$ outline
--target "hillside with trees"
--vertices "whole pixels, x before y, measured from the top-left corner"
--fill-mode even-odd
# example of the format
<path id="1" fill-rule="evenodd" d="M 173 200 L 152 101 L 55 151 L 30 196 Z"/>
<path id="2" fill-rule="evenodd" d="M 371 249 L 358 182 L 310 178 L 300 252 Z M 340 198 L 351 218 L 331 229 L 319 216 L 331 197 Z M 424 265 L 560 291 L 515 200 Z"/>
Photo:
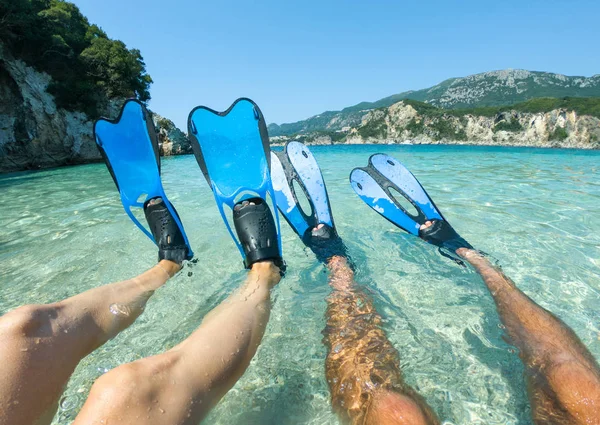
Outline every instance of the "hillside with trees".
<path id="1" fill-rule="evenodd" d="M 48 73 L 53 79 L 47 90 L 55 97 L 57 107 L 84 112 L 94 118 L 105 106 L 109 99 L 135 97 L 143 101 L 150 100 L 149 88 L 152 82 L 151 77 L 147 74 L 142 55 L 138 49 L 130 49 L 121 41 L 112 39 L 99 27 L 90 23 L 74 4 L 61 0 L 0 0 L 0 41 L 11 54 L 39 71 Z"/>

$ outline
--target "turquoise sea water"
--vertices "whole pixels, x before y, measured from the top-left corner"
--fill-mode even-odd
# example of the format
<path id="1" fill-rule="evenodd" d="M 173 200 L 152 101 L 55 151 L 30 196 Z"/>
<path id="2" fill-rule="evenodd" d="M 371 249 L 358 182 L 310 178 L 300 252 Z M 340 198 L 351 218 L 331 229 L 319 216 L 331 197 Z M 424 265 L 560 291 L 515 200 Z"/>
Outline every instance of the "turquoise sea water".
<path id="1" fill-rule="evenodd" d="M 542 306 L 551 310 L 573 328 L 598 359 L 600 348 L 600 152 L 558 150 L 424 146 L 341 146 L 311 148 L 322 168 L 331 199 L 336 224 L 358 266 L 357 280 L 368 288 L 385 319 L 384 326 L 394 346 L 399 350 L 405 379 L 422 394 L 447 424 L 530 424 L 520 360 L 503 340 L 493 303 L 478 275 L 441 257 L 432 247 L 401 232 L 360 202 L 348 183 L 351 168 L 366 165 L 370 153 L 385 152 L 402 161 L 421 181 L 449 221 L 471 244 L 493 255 L 518 285 Z M 0 176 L 0 315 L 23 304 L 53 302 L 108 282 L 134 277 L 155 263 L 157 249 L 124 215 L 115 187 L 104 165 L 98 164 Z M 167 194 L 178 209 L 199 260 L 156 292 L 135 324 L 81 362 L 65 392 L 53 424 L 70 424 L 98 376 L 119 364 L 164 351 L 184 339 L 199 325 L 201 318 L 241 283 L 245 275 L 239 254 L 221 222 L 210 191 L 192 155 L 163 160 L 163 178 Z M 245 375 L 203 423 L 207 424 L 338 424 L 331 410 L 324 372 L 325 349 L 321 342 L 326 298 L 329 291 L 325 270 L 284 223 L 283 244 L 289 272 L 275 290 L 273 312 L 262 345 Z"/>

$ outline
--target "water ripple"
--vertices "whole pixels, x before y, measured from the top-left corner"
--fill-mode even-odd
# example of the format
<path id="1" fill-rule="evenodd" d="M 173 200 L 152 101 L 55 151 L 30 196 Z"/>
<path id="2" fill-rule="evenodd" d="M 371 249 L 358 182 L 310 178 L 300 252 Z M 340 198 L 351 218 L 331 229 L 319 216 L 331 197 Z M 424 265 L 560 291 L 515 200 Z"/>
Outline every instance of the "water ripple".
<path id="1" fill-rule="evenodd" d="M 399 351 L 405 380 L 419 390 L 447 424 L 507 424 L 530 423 L 519 356 L 504 342 L 493 302 L 476 274 L 440 257 L 434 248 L 403 233 L 365 207 L 354 194 L 347 181 L 351 168 L 365 165 L 370 154 L 380 150 L 401 159 L 421 181 L 447 217 L 467 240 L 497 258 L 509 276 L 529 295 L 571 325 L 597 358 L 600 354 L 598 315 L 600 311 L 600 190 L 597 152 L 424 146 L 343 146 L 314 148 L 328 186 L 337 225 L 357 265 L 357 280 L 366 286 L 383 318 L 390 340 Z M 9 175 L 0 178 L 0 261 L 0 314 L 24 304 L 56 301 L 97 286 L 137 275 L 155 262 L 156 250 L 152 243 L 132 225 L 124 213 L 113 183 L 104 165 L 91 165 Z M 95 378 L 120 364 L 161 352 L 186 338 L 199 324 L 203 316 L 240 284 L 244 277 L 240 257 L 221 223 L 213 198 L 192 156 L 164 160 L 163 171 L 165 189 L 179 211 L 199 261 L 157 291 L 136 323 L 82 361 L 70 381 L 53 424 L 69 425 L 84 401 Z M 264 340 L 247 372 L 204 422 L 208 424 L 338 424 L 331 410 L 324 374 L 325 349 L 321 342 L 328 285 L 325 271 L 284 222 L 283 241 L 289 272 L 274 292 L 273 312 Z"/>

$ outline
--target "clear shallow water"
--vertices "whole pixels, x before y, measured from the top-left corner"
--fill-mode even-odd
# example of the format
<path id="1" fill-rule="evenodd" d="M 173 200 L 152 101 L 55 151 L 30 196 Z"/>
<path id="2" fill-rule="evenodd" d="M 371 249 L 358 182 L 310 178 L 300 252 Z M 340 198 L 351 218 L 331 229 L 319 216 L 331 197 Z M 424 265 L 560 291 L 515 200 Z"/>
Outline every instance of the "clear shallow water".
<path id="1" fill-rule="evenodd" d="M 440 257 L 433 248 L 399 231 L 364 205 L 352 191 L 347 179 L 352 167 L 366 165 L 370 153 L 385 152 L 401 160 L 417 176 L 446 216 L 468 241 L 497 258 L 504 269 L 525 292 L 572 327 L 596 357 L 600 357 L 600 182 L 600 152 L 551 150 L 429 146 L 342 146 L 311 148 L 321 165 L 331 198 L 336 224 L 358 266 L 357 280 L 367 286 L 385 320 L 385 328 L 394 346 L 400 351 L 404 379 L 419 390 L 447 424 L 530 424 L 520 361 L 503 341 L 493 303 L 477 275 Z M 23 304 L 56 301 L 102 284 L 131 277 L 155 264 L 156 249 L 124 214 L 113 183 L 103 164 L 0 176 L 0 315 Z M 244 280 L 241 259 L 219 218 L 212 196 L 192 155 L 163 160 L 163 179 L 167 193 L 179 211 L 199 261 L 156 292 L 135 324 L 81 362 L 67 388 L 54 424 L 71 424 L 96 377 L 120 364 L 164 351 L 181 341 L 197 327 L 203 316 Z M 284 223 L 284 252 L 289 268 L 287 276 L 274 291 L 274 307 L 264 340 L 247 373 L 207 418 L 203 424 L 338 424 L 330 409 L 328 389 L 324 377 L 325 350 L 321 342 L 324 323 L 325 297 L 329 292 L 326 272 Z"/>

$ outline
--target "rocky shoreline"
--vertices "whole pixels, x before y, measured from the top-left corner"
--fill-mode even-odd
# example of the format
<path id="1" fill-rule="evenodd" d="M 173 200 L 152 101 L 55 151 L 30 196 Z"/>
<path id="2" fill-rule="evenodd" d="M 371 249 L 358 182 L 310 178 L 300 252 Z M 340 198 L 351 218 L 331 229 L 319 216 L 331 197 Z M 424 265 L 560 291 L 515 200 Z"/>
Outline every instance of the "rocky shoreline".
<path id="1" fill-rule="evenodd" d="M 48 74 L 37 71 L 20 60 L 13 57 L 0 43 L 0 173 L 28 170 L 97 162 L 103 161 L 93 138 L 93 126 L 94 120 L 82 112 L 71 111 L 57 107 L 54 97 L 46 91 L 52 80 Z M 153 113 L 153 119 L 158 133 L 161 152 L 164 156 L 191 153 L 191 146 L 186 134 L 177 128 L 171 121 Z M 121 106 L 125 99 L 111 101 L 101 113 L 105 117 L 114 118 L 118 115 Z"/>
<path id="2" fill-rule="evenodd" d="M 271 144 L 280 145 L 291 139 L 300 140 L 309 145 L 354 144 L 400 144 L 413 145 L 436 144 L 486 146 L 595 149 L 600 149 L 600 119 L 585 115 L 579 116 L 573 111 L 559 109 L 544 113 L 525 113 L 517 111 L 506 111 L 491 117 L 467 114 L 462 116 L 449 115 L 431 116 L 419 113 L 414 107 L 401 101 L 387 108 L 369 111 L 365 111 L 358 125 L 328 134 L 312 133 L 289 136 L 280 136 L 271 138 Z"/>
<path id="3" fill-rule="evenodd" d="M 340 143 L 328 141 L 302 140 L 302 138 L 289 139 L 292 140 L 298 140 L 309 146 L 331 146 L 354 145 L 388 145 L 412 146 L 427 145 L 457 146 L 476 147 L 484 147 L 529 148 L 552 149 L 569 149 L 592 150 L 600 150 L 600 146 L 580 146 L 556 141 L 543 143 L 514 143 L 498 144 L 494 142 L 468 141 L 446 140 L 441 141 L 425 140 L 407 140 L 400 142 L 378 139 L 370 139 L 366 141 L 360 140 L 352 140 Z M 285 142 L 279 140 L 270 142 L 270 146 L 277 147 L 281 147 L 285 146 Z"/>
<path id="4" fill-rule="evenodd" d="M 401 100 L 389 107 L 355 112 L 351 121 L 341 123 L 338 118 L 333 118 L 326 128 L 342 128 L 330 131 L 271 137 L 271 145 L 283 145 L 288 140 L 299 140 L 311 145 L 354 144 L 405 144 L 418 145 L 433 144 L 557 148 L 600 149 L 600 119 L 563 109 L 542 113 L 527 113 L 516 111 L 505 111 L 492 116 L 465 115 L 459 116 L 451 114 L 433 115 L 418 110 Z M 99 162 L 101 158 L 93 139 L 93 120 L 84 113 L 66 110 L 58 107 L 47 89 L 52 80 L 48 74 L 37 71 L 20 60 L 13 57 L 0 45 L 0 173 Z M 188 136 L 166 118 L 153 113 L 153 118 L 158 135 L 162 156 L 188 154 L 192 152 Z M 124 99 L 112 101 L 101 113 L 108 117 L 116 117 Z"/>

